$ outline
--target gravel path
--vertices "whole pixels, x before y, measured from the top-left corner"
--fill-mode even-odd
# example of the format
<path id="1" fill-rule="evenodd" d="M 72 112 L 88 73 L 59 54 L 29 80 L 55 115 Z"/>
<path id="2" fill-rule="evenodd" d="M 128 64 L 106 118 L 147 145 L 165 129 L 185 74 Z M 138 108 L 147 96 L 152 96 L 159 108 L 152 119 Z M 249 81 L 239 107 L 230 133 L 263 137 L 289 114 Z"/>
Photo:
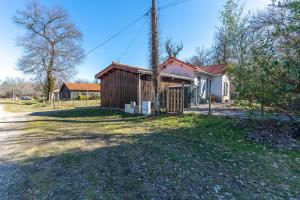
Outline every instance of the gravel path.
<path id="1" fill-rule="evenodd" d="M 20 199 L 17 192 L 15 192 L 18 186 L 22 181 L 22 177 L 23 177 L 22 173 L 18 164 L 18 159 L 17 155 L 21 150 L 17 143 L 16 139 L 21 132 L 24 125 L 24 123 L 15 123 L 18 121 L 23 121 L 27 119 L 27 115 L 23 113 L 8 113 L 3 110 L 3 105 L 0 105 L 0 200 L 13 199 Z"/>
<path id="2" fill-rule="evenodd" d="M 286 115 L 277 113 L 275 114 L 267 114 L 266 113 L 264 117 L 261 116 L 260 112 L 255 112 L 250 116 L 248 111 L 246 110 L 228 106 L 220 104 L 213 104 L 212 107 L 212 114 L 215 116 L 228 117 L 233 118 L 244 119 L 248 119 L 251 117 L 254 119 L 259 119 L 257 120 L 264 119 L 271 119 L 285 122 L 286 121 L 290 121 L 290 118 Z M 189 108 L 185 110 L 185 113 L 192 113 L 208 115 L 208 105 L 204 104 L 196 108 Z M 300 122 L 300 116 L 295 117 L 295 121 L 296 120 Z"/>

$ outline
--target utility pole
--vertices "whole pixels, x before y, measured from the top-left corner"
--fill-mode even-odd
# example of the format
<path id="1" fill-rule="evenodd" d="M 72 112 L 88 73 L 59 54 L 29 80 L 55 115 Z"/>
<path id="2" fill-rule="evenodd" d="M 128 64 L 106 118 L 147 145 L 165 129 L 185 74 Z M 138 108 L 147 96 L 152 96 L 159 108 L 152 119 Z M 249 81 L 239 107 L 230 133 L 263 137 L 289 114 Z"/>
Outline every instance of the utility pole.
<path id="1" fill-rule="evenodd" d="M 159 52 L 158 47 L 159 43 L 158 28 L 158 20 L 157 13 L 156 0 L 152 0 L 151 17 L 151 59 L 152 77 L 152 82 L 153 98 L 154 110 L 154 114 L 155 116 L 159 115 L 160 110 L 159 99 L 159 78 L 160 78 L 158 70 L 159 62 Z"/>

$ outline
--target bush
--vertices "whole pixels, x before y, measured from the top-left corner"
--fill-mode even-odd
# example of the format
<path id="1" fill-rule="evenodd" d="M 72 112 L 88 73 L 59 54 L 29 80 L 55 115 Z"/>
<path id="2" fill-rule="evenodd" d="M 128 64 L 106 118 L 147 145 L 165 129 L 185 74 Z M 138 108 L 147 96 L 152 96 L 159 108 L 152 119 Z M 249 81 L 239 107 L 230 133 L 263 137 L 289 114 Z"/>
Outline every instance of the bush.
<path id="1" fill-rule="evenodd" d="M 80 95 L 76 97 L 75 100 L 86 100 L 86 96 L 82 95 Z"/>
<path id="2" fill-rule="evenodd" d="M 38 102 L 42 102 L 43 100 L 43 98 L 41 97 L 36 96 L 32 98 L 34 99 L 34 100 Z"/>
<path id="3" fill-rule="evenodd" d="M 89 100 L 99 100 L 100 98 L 100 96 L 94 95 L 93 95 L 89 97 Z"/>
<path id="4" fill-rule="evenodd" d="M 21 103 L 24 105 L 33 105 L 38 103 L 34 101 L 33 101 L 22 101 Z"/>

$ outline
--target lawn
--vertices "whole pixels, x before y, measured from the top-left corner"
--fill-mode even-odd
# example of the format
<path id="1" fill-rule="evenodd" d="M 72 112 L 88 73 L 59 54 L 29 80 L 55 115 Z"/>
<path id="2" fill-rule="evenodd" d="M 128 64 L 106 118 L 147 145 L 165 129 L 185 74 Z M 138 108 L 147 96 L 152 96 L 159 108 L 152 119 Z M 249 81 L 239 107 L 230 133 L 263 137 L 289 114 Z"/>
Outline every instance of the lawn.
<path id="1" fill-rule="evenodd" d="M 26 112 L 43 111 L 60 110 L 71 109 L 75 107 L 99 106 L 101 101 L 97 100 L 87 100 L 89 101 L 82 100 L 66 101 L 56 101 L 55 104 L 52 102 L 40 102 L 33 100 L 28 101 L 24 101 L 20 100 L 21 101 L 14 102 L 10 100 L 2 100 L 1 99 L 0 104 L 5 104 L 5 111 L 10 112 Z"/>
<path id="2" fill-rule="evenodd" d="M 250 141 L 245 138 L 246 128 L 241 128 L 237 120 L 223 118 L 194 115 L 172 116 L 164 115 L 156 119 L 130 115 L 117 111 L 98 108 L 87 108 L 35 114 L 27 124 L 24 133 L 15 143 L 25 146 L 24 151 L 19 155 L 21 168 L 25 175 L 23 183 L 9 192 L 21 192 L 22 199 L 202 199 L 300 199 L 300 151 L 282 150 Z"/>

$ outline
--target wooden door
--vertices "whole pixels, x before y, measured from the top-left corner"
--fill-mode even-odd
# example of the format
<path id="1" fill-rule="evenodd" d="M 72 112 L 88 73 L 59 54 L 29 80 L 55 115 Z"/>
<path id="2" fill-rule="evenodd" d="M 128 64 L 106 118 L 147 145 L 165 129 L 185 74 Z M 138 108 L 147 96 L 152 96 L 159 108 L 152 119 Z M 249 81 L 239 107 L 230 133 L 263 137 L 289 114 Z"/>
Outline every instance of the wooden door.
<path id="1" fill-rule="evenodd" d="M 184 107 L 184 87 L 172 87 L 167 89 L 166 100 L 166 108 L 168 113 L 183 113 Z"/>

